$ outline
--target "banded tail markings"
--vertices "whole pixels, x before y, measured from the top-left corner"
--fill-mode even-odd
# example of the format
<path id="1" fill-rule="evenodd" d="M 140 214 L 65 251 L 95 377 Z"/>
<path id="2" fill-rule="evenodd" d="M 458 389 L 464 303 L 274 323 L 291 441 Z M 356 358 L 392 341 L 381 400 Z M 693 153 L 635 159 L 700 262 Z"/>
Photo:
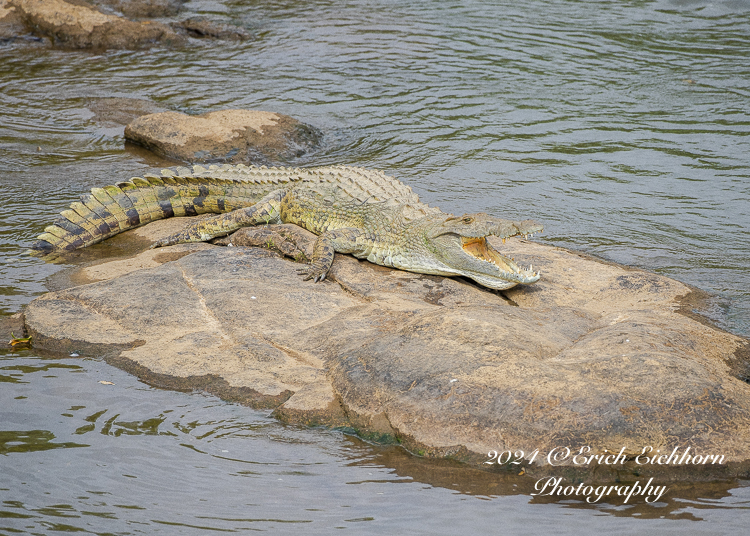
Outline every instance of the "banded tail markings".
<path id="1" fill-rule="evenodd" d="M 86 230 L 89 236 L 87 239 L 87 244 L 95 243 L 101 233 L 97 225 L 93 223 L 88 219 L 82 216 L 74 210 L 70 209 L 65 209 L 60 214 L 61 217 Z"/>
<path id="2" fill-rule="evenodd" d="M 83 241 L 83 246 L 91 244 L 96 240 L 96 235 L 92 235 L 88 228 L 90 226 L 72 210 L 64 210 L 60 215 L 53 223 L 55 225 L 65 230 L 71 238 L 75 236 L 79 238 Z"/>
<path id="3" fill-rule="evenodd" d="M 134 208 L 131 201 L 118 186 L 110 185 L 103 187 L 102 189 L 107 192 L 118 205 L 127 213 L 128 210 Z"/>
<path id="4" fill-rule="evenodd" d="M 174 208 L 171 201 L 171 197 L 168 193 L 173 192 L 169 187 L 161 186 L 155 186 L 154 190 L 161 213 L 163 214 L 163 218 L 169 218 L 175 216 Z"/>
<path id="5" fill-rule="evenodd" d="M 231 182 L 223 179 L 210 179 L 205 182 L 208 196 L 204 204 L 206 209 L 210 209 L 211 212 L 218 213 L 230 212 L 231 200 L 234 190 Z"/>
<path id="6" fill-rule="evenodd" d="M 216 181 L 212 179 L 191 177 L 180 177 L 185 181 L 179 190 L 180 195 L 185 201 L 186 212 L 190 215 L 194 215 L 208 213 L 220 213 L 217 198 L 224 198 L 225 193 L 224 188 L 220 186 L 218 187 L 214 184 Z"/>
<path id="7" fill-rule="evenodd" d="M 142 179 L 150 185 L 145 188 L 145 198 L 148 202 L 151 212 L 151 219 L 160 220 L 171 217 L 174 213 L 171 202 L 167 203 L 162 203 L 162 197 L 164 196 L 164 192 L 159 190 L 163 188 L 161 180 L 157 183 L 151 182 L 156 178 L 152 175 L 147 175 Z"/>
<path id="8" fill-rule="evenodd" d="M 109 194 L 104 188 L 92 188 L 91 191 L 92 196 L 98 200 L 117 221 L 120 232 L 129 229 L 128 218 L 123 209 Z"/>
<path id="9" fill-rule="evenodd" d="M 200 207 L 196 207 L 194 202 L 196 198 L 200 197 L 200 191 L 199 186 L 195 180 L 191 177 L 181 177 L 179 178 L 185 180 L 179 189 L 179 193 L 183 201 L 186 216 L 193 216 L 203 213 L 198 211 Z"/>
<path id="10" fill-rule="evenodd" d="M 74 247 L 80 237 L 88 246 L 121 232 L 168 216 L 194 215 L 205 212 L 227 212 L 252 205 L 272 191 L 298 185 L 316 191 L 330 193 L 331 188 L 338 188 L 341 195 L 345 193 L 360 202 L 376 203 L 388 199 L 393 203 L 413 202 L 409 219 L 438 211 L 419 202 L 416 194 L 407 186 L 382 172 L 344 166 L 329 166 L 317 168 L 273 168 L 238 165 L 209 165 L 162 170 L 161 176 L 150 175 L 94 190 L 61 214 L 69 223 L 57 222 L 54 233 L 44 233 L 51 242 L 46 242 L 39 247 Z"/>
<path id="11" fill-rule="evenodd" d="M 173 216 L 173 209 L 171 203 L 162 198 L 167 194 L 164 191 L 164 184 L 159 177 L 152 175 L 145 175 L 142 180 L 148 183 L 148 187 L 145 188 L 146 192 L 146 199 L 148 200 L 152 219 L 165 219 Z"/>
<path id="12" fill-rule="evenodd" d="M 174 206 L 171 200 L 175 195 L 174 189 L 163 181 L 162 178 L 152 175 L 147 175 L 143 177 L 150 183 L 163 218 L 169 218 L 175 216 Z"/>
<path id="13" fill-rule="evenodd" d="M 185 211 L 184 202 L 180 194 L 180 183 L 176 181 L 170 176 L 164 176 L 160 178 L 163 184 L 163 190 L 160 190 L 160 195 L 169 195 L 168 199 L 166 199 L 170 204 L 172 208 L 172 212 L 175 217 L 182 217 L 186 215 Z"/>
<path id="14" fill-rule="evenodd" d="M 157 201 L 158 206 L 163 218 L 175 217 L 175 208 L 173 204 L 172 199 L 176 194 L 175 190 L 170 186 L 165 184 L 153 185 L 152 190 Z"/>
<path id="15" fill-rule="evenodd" d="M 41 252 L 45 255 L 57 249 L 64 250 L 67 244 L 58 237 L 47 232 L 44 232 L 38 236 L 36 241 L 31 245 L 31 251 Z"/>
<path id="16" fill-rule="evenodd" d="M 147 206 L 147 204 L 143 199 L 143 194 L 140 188 L 136 184 L 131 181 L 118 183 L 117 185 L 130 200 L 139 217 L 140 225 L 152 222 L 151 213 Z"/>
<path id="17" fill-rule="evenodd" d="M 82 204 L 95 213 L 107 224 L 108 228 L 105 238 L 116 234 L 120 229 L 117 219 L 108 211 L 106 207 L 99 202 L 92 194 L 83 194 L 80 198 Z"/>
<path id="18" fill-rule="evenodd" d="M 81 202 L 74 202 L 70 205 L 70 209 L 89 222 L 97 229 L 95 235 L 100 241 L 109 231 L 109 226 L 105 220 L 101 218 L 98 214 L 92 211 Z"/>
<path id="19" fill-rule="evenodd" d="M 201 183 L 197 185 L 198 191 L 198 195 L 193 198 L 192 202 L 196 212 L 199 214 L 209 212 L 205 205 L 208 194 L 208 188 L 205 184 Z"/>
<path id="20" fill-rule="evenodd" d="M 217 204 L 220 212 L 230 212 L 237 209 L 251 206 L 261 199 L 270 189 L 265 186 L 258 187 L 258 185 L 247 182 L 238 182 L 227 179 L 220 179 L 209 182 L 209 194 L 217 197 Z"/>
<path id="21" fill-rule="evenodd" d="M 216 213 L 220 213 L 224 211 L 220 209 L 220 204 L 223 205 L 224 189 L 215 183 L 218 181 L 207 181 L 201 189 L 203 196 L 202 201 L 203 209 L 205 212 Z M 222 199 L 222 203 L 218 202 Z"/>
<path id="22" fill-rule="evenodd" d="M 151 221 L 159 220 L 163 218 L 163 213 L 159 207 L 157 199 L 150 182 L 146 179 L 139 177 L 135 177 L 130 180 L 138 188 L 139 196 L 144 211 L 148 211 Z M 141 209 L 139 205 L 139 213 Z"/>
<path id="23" fill-rule="evenodd" d="M 190 182 L 186 177 L 174 176 L 167 179 L 166 180 L 173 182 L 173 187 L 176 193 L 176 198 L 172 200 L 173 205 L 180 205 L 174 208 L 175 214 L 179 213 L 184 216 L 194 216 L 197 214 L 192 204 L 193 195 L 190 195 Z"/>
<path id="24" fill-rule="evenodd" d="M 133 203 L 118 184 L 117 186 L 107 186 L 103 188 L 118 204 L 122 208 L 127 219 L 127 227 L 128 229 L 136 227 L 141 224 L 137 208 L 133 206 Z"/>
<path id="25" fill-rule="evenodd" d="M 60 241 L 56 244 L 52 244 L 61 249 L 70 250 L 77 249 L 85 245 L 84 241 L 79 237 L 75 235 L 71 235 L 67 230 L 55 224 L 45 228 L 45 235 L 56 237 Z M 49 239 L 45 238 L 48 242 L 53 243 Z M 58 244 L 62 244 L 62 248 Z"/>

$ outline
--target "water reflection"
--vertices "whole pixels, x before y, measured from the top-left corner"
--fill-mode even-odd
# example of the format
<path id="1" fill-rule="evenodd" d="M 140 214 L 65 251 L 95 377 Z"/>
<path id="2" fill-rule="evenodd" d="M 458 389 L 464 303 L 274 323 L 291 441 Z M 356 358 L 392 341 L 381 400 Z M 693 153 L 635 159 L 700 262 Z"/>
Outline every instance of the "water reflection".
<path id="1" fill-rule="evenodd" d="M 541 487 L 535 487 L 540 475 L 534 477 L 519 475 L 517 471 L 490 472 L 468 468 L 462 464 L 448 460 L 426 460 L 413 456 L 399 448 L 369 446 L 373 453 L 364 459 L 357 457 L 351 464 L 355 466 L 393 468 L 395 475 L 406 479 L 398 482 L 422 482 L 430 486 L 454 490 L 459 493 L 491 499 L 495 497 L 521 495 L 529 499 L 530 504 L 555 504 L 566 508 L 593 509 L 618 517 L 636 516 L 645 519 L 680 519 L 701 520 L 700 511 L 718 505 L 723 508 L 745 510 L 750 509 L 750 482 L 735 480 L 712 482 L 653 482 L 658 486 L 667 486 L 668 491 L 657 504 L 649 504 L 641 498 L 632 497 L 629 504 L 623 504 L 624 496 L 617 496 L 615 491 L 593 503 L 587 503 L 585 499 L 561 495 L 540 496 Z M 639 480 L 632 477 L 628 480 L 608 482 L 606 486 L 615 485 L 625 486 Z M 355 438 L 349 438 L 354 444 L 367 445 Z M 647 479 L 640 479 L 640 485 L 645 486 Z M 572 484 L 563 480 L 563 487 Z M 581 481 L 574 481 L 575 488 Z M 593 484 L 595 488 L 604 484 Z M 365 480 L 354 484 L 369 482 Z"/>
<path id="2" fill-rule="evenodd" d="M 486 528 L 499 521 L 521 531 L 539 506 L 544 508 L 544 519 L 563 519 L 565 511 L 579 511 L 595 529 L 607 526 L 606 519 L 640 517 L 660 524 L 665 520 L 698 522 L 719 518 L 727 527 L 740 522 L 750 505 L 750 487 L 747 482 L 665 483 L 670 491 L 655 505 L 636 499 L 624 505 L 621 497 L 610 496 L 594 505 L 567 497 L 534 497 L 536 478 L 505 471 L 495 473 L 473 469 L 449 460 L 427 460 L 411 455 L 399 447 L 370 445 L 340 432 L 284 426 L 261 412 L 202 395 L 163 391 L 147 387 L 129 374 L 92 359 L 44 357 L 26 351 L 0 354 L 0 363 L 21 379 L 15 388 L 0 390 L 0 468 L 4 477 L 0 486 L 0 521 L 19 530 L 83 530 L 109 533 L 139 526 L 151 533 L 163 525 L 204 530 L 285 530 L 287 525 L 304 525 L 315 533 L 366 521 L 380 527 L 432 528 L 443 534 L 440 524 L 425 523 L 424 515 L 440 518 L 458 511 L 467 527 Z M 513 511 L 517 521 L 505 519 Z M 592 512 L 606 516 L 590 518 Z"/>
<path id="3" fill-rule="evenodd" d="M 33 452 L 59 448 L 87 447 L 88 445 L 69 442 L 59 443 L 53 442 L 55 436 L 52 432 L 45 430 L 29 430 L 25 431 L 0 431 L 0 454 L 6 455 L 10 453 L 29 452 Z"/>

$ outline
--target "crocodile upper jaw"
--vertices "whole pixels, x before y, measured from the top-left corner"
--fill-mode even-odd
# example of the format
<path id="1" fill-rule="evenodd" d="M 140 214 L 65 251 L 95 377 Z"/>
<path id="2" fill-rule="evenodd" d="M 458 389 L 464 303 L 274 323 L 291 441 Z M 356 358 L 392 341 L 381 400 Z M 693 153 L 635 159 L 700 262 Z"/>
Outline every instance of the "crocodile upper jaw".
<path id="1" fill-rule="evenodd" d="M 482 271 L 467 270 L 464 275 L 487 287 L 500 290 L 510 288 L 518 284 L 532 284 L 539 280 L 542 275 L 538 272 L 533 271 L 533 267 L 529 265 L 528 269 L 520 267 L 513 259 L 501 254 L 487 242 L 486 237 L 474 238 L 461 237 L 462 249 L 467 256 L 482 261 Z"/>

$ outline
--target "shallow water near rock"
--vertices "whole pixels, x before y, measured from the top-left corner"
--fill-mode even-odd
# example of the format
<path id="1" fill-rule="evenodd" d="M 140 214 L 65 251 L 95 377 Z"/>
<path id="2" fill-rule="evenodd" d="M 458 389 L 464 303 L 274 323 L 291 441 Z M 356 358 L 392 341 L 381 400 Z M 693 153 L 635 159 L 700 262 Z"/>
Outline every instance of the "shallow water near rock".
<path id="1" fill-rule="evenodd" d="M 180 50 L 155 47 L 146 52 L 70 52 L 14 41 L 0 47 L 0 312 L 11 313 L 45 290 L 43 280 L 61 268 L 24 255 L 24 250 L 58 212 L 86 190 L 172 164 L 123 143 L 122 125 L 94 113 L 104 98 L 139 98 L 162 108 L 195 114 L 226 108 L 262 109 L 287 114 L 324 131 L 324 148 L 289 165 L 351 164 L 383 169 L 411 185 L 425 201 L 455 213 L 481 211 L 517 219 L 532 217 L 546 224 L 540 240 L 667 275 L 716 294 L 709 316 L 727 330 L 750 336 L 750 214 L 750 94 L 747 55 L 748 2 L 528 2 L 524 3 L 434 2 L 409 6 L 385 2 L 274 2 L 252 3 L 193 1 L 184 10 L 249 29 L 255 41 L 220 43 L 199 40 Z M 199 394 L 159 391 L 95 358 L 64 358 L 6 351 L 0 355 L 0 528 L 32 533 L 57 529 L 122 534 L 257 530 L 326 533 L 337 526 L 364 532 L 454 533 L 457 526 L 476 533 L 506 528 L 509 533 L 602 531 L 718 534 L 742 531 L 750 498 L 744 481 L 674 487 L 658 505 L 611 503 L 593 506 L 571 499 L 532 499 L 533 483 L 522 477 L 480 473 L 413 457 L 395 446 L 373 447 L 340 432 L 282 426 L 264 413 Z"/>

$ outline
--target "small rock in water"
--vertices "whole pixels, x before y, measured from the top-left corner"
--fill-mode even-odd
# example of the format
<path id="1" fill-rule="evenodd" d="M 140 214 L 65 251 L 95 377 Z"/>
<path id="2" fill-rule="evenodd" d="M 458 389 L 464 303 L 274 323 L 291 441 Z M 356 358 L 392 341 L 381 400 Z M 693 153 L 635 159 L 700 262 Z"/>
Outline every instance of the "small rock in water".
<path id="1" fill-rule="evenodd" d="M 186 32 L 189 36 L 197 38 L 209 38 L 240 41 L 250 40 L 254 36 L 242 28 L 208 20 L 203 18 L 190 18 L 180 22 L 172 23 L 172 27 L 177 30 Z"/>
<path id="2" fill-rule="evenodd" d="M 314 150 L 319 145 L 321 134 L 317 129 L 288 116 L 271 112 L 237 109 L 228 109 L 193 116 L 172 111 L 146 115 L 137 118 L 125 128 L 125 138 L 159 155 L 191 163 L 206 162 L 240 163 L 261 165 L 288 161 Z"/>

